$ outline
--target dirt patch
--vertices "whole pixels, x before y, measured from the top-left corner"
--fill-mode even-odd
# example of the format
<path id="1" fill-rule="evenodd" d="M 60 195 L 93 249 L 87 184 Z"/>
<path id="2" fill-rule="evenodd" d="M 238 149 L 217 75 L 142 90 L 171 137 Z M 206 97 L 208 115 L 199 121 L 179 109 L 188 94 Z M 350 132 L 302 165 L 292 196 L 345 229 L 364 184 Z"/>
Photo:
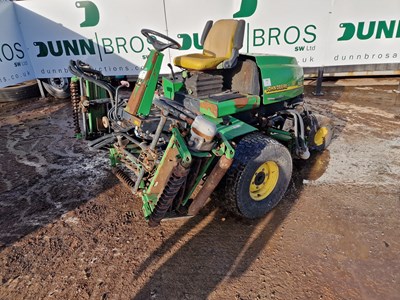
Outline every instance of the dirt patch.
<path id="1" fill-rule="evenodd" d="M 70 103 L 62 101 L 34 100 L 5 105 L 0 108 L 0 156 L 2 160 L 0 171 L 0 299 L 291 299 L 398 299 L 400 275 L 400 233 L 400 190 L 398 184 L 400 177 L 400 121 L 397 117 L 397 94 L 388 92 L 392 87 L 367 90 L 352 87 L 327 89 L 324 97 L 314 97 L 307 91 L 307 99 L 311 109 L 331 117 L 337 129 L 330 149 L 306 162 L 296 162 L 294 179 L 284 200 L 266 218 L 251 221 L 235 218 L 216 203 L 212 203 L 198 216 L 189 220 L 164 222 L 160 228 L 150 229 L 143 219 L 140 202 L 123 187 L 108 170 L 107 153 L 89 151 L 84 142 L 73 138 Z M 379 105 L 371 100 L 380 98 Z"/>

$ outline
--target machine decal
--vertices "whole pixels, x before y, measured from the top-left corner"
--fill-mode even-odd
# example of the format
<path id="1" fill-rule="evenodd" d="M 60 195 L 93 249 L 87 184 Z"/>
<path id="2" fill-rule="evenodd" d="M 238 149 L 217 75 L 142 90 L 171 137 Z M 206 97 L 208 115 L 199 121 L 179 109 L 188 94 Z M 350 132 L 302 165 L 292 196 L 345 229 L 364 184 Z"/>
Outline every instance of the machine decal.
<path id="1" fill-rule="evenodd" d="M 288 84 L 282 84 L 280 85 L 272 86 L 265 89 L 264 92 L 266 94 L 271 94 L 279 92 L 293 90 L 299 88 L 301 88 L 302 87 L 298 85 L 290 86 L 286 85 Z"/>
<path id="2" fill-rule="evenodd" d="M 272 85 L 271 80 L 270 78 L 264 78 L 263 81 L 263 85 L 266 87 L 270 87 Z"/>

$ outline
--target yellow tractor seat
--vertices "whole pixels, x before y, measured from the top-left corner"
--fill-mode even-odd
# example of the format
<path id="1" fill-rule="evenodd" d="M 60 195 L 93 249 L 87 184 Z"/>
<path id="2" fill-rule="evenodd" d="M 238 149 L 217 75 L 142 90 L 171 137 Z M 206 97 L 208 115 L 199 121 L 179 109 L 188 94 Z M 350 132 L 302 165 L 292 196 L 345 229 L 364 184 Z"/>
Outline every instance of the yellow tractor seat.
<path id="1" fill-rule="evenodd" d="M 203 47 L 203 54 L 191 54 L 175 57 L 174 62 L 175 66 L 190 70 L 228 69 L 233 67 L 236 63 L 239 55 L 239 50 L 243 47 L 243 42 L 245 23 L 243 20 L 238 20 L 229 19 L 225 20 L 220 20 L 215 22 L 209 21 L 206 24 L 201 39 L 201 44 Z"/>
<path id="2" fill-rule="evenodd" d="M 228 58 L 222 57 L 215 57 L 202 54 L 187 54 L 189 55 L 180 56 L 175 58 L 174 60 L 174 64 L 183 68 L 193 70 L 201 70 L 214 69 L 223 61 L 227 59 Z"/>

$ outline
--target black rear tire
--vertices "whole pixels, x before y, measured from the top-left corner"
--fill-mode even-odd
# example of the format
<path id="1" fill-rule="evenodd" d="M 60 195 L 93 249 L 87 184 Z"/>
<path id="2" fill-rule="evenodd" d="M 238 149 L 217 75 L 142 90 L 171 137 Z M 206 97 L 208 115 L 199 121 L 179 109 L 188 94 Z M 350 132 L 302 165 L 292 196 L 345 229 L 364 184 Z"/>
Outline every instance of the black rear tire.
<path id="1" fill-rule="evenodd" d="M 240 140 L 236 149 L 233 163 L 226 175 L 225 179 L 220 187 L 220 191 L 219 195 L 223 195 L 227 206 L 227 209 L 240 216 L 251 219 L 260 218 L 273 209 L 283 197 L 288 187 L 292 173 L 292 158 L 287 148 L 275 140 L 260 133 L 251 133 Z M 257 176 L 262 173 L 258 171 L 266 162 L 276 166 L 278 175 L 269 192 L 265 193 L 260 192 L 255 201 L 254 194 L 251 190 L 251 186 L 254 186 Z M 267 172 L 263 175 L 265 180 L 269 180 Z"/>
<path id="2" fill-rule="evenodd" d="M 40 94 L 37 82 L 36 80 L 29 80 L 31 81 L 26 81 L 21 83 L 6 87 L 2 88 L 0 88 L 0 102 L 8 102 L 26 99 L 29 98 L 38 97 Z"/>

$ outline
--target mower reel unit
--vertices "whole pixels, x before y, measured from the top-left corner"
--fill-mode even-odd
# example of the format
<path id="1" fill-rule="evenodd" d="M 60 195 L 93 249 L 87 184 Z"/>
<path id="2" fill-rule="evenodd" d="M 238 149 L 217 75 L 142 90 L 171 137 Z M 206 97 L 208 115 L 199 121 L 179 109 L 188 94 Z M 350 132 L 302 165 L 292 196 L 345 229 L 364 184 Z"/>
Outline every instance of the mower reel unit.
<path id="1" fill-rule="evenodd" d="M 129 98 L 119 92 L 130 84 L 124 81 L 116 88 L 100 73 L 81 61 L 70 61 L 70 70 L 74 76 L 71 85 L 75 130 L 76 135 L 87 139 L 91 148 L 108 150 L 114 173 L 133 193 L 142 198 L 144 215 L 150 226 L 156 226 L 165 218 L 197 215 L 210 196 L 238 215 L 248 218 L 260 218 L 275 207 L 287 189 L 292 173 L 292 158 L 308 159 L 312 150 L 321 151 L 329 145 L 332 135 L 332 126 L 327 118 L 312 114 L 306 107 L 303 97 L 303 71 L 293 57 L 261 54 L 238 54 L 242 46 L 245 23 L 241 20 L 221 20 L 207 22 L 201 41 L 203 48 L 203 54 L 192 54 L 176 57 L 173 64 L 182 69 L 181 73 L 175 74 L 170 66 L 172 75 L 158 80 L 165 49 L 180 49 L 180 43 L 154 30 L 143 29 L 142 33 L 153 47 Z"/>

